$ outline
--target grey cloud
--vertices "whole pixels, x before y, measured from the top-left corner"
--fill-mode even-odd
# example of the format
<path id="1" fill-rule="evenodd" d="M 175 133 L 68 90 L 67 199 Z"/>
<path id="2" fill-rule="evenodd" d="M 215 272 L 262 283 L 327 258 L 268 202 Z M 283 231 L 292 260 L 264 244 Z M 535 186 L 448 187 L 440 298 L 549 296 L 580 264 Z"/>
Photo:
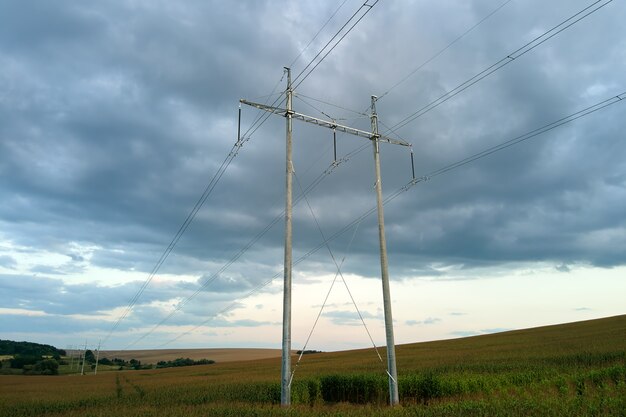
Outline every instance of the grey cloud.
<path id="1" fill-rule="evenodd" d="M 440 318 L 437 318 L 429 317 L 423 320 L 408 320 L 404 323 L 410 326 L 423 325 L 430 325 L 435 324 L 442 321 Z"/>
<path id="2" fill-rule="evenodd" d="M 282 67 L 289 64 L 337 5 L 325 2 L 294 3 L 269 1 L 246 3 L 192 1 L 179 4 L 111 2 L 92 4 L 61 1 L 53 5 L 7 1 L 0 17 L 0 201 L 0 236 L 25 251 L 47 251 L 69 256 L 63 266 L 35 265 L 31 271 L 60 278 L 90 266 L 149 273 L 231 148 L 237 133 L 237 100 L 243 97 L 262 102 L 274 87 L 283 90 Z M 417 185 L 385 206 L 391 278 L 433 277 L 446 280 L 446 273 L 435 265 L 462 265 L 466 269 L 520 262 L 547 261 L 560 268 L 581 263 L 609 267 L 625 265 L 626 221 L 626 155 L 624 105 L 620 103 L 496 154 Z M 369 130 L 368 117 L 308 99 L 312 97 L 361 111 L 368 107 L 371 93 L 382 96 L 377 105 L 382 132 L 582 7 L 582 3 L 560 1 L 538 7 L 512 2 L 395 89 L 393 85 L 484 16 L 493 5 L 477 1 L 458 4 L 434 3 L 424 7 L 380 3 L 301 85 L 294 103 L 298 110 L 325 118 L 310 103 L 347 124 Z M 623 90 L 626 58 L 622 19 L 624 4 L 616 1 L 396 132 L 414 144 L 417 176 L 421 176 L 494 145 L 551 122 Z M 272 116 L 242 148 L 160 272 L 209 278 L 246 246 L 284 208 L 284 120 Z M 370 147 L 337 166 L 307 197 L 327 238 L 374 205 L 372 160 Z M 281 270 L 283 233 L 281 220 L 201 295 L 217 301 L 251 290 Z M 65 296 L 53 289 L 61 283 L 41 276 L 27 279 L 32 288 L 14 288 L 9 298 L 25 300 L 27 306 L 63 313 L 88 310 L 84 299 L 99 294 L 94 310 L 126 305 L 139 283 L 112 288 L 101 285 L 71 287 Z M 294 131 L 294 163 L 299 182 L 306 187 L 333 162 L 332 132 L 296 123 Z M 351 244 L 353 228 L 329 243 L 336 256 L 348 255 L 342 271 L 372 277 L 379 275 L 376 217 L 371 216 L 362 221 Z M 382 145 L 383 187 L 388 194 L 407 183 L 411 176 L 408 150 Z M 294 208 L 294 260 L 315 247 L 323 240 L 304 200 Z M 325 247 L 295 268 L 308 275 L 335 272 Z M 142 304 L 196 291 L 198 283 L 181 283 L 143 295 Z M 366 141 L 339 134 L 338 157 L 343 158 Z M 294 65 L 294 78 L 324 42 L 323 36 Z M 245 133 L 257 113 L 244 107 L 242 128 Z M 72 242 L 94 247 L 90 257 L 72 250 Z M 48 304 L 36 287 L 52 288 Z M 19 266 L 4 256 L 0 261 L 10 268 Z M 350 15 L 346 6 L 333 25 Z"/>
<path id="3" fill-rule="evenodd" d="M 47 333 L 52 332 L 65 335 L 66 339 L 68 334 L 72 334 L 86 332 L 98 332 L 102 333 L 108 331 L 111 324 L 101 320 L 96 319 L 90 320 L 76 319 L 62 315 L 30 316 L 20 315 L 10 315 L 2 314 L 1 316 L 3 338 L 13 334 L 19 334 L 24 332 L 31 333 Z M 59 344 L 58 347 L 62 348 L 64 344 Z"/>
<path id="4" fill-rule="evenodd" d="M 0 266 L 10 269 L 13 269 L 17 264 L 16 260 L 11 256 L 7 255 L 0 255 Z"/>
<path id="5" fill-rule="evenodd" d="M 360 318 L 358 313 L 356 311 L 342 310 L 335 310 L 331 311 L 323 311 L 323 317 L 329 318 L 334 324 L 339 325 L 361 326 L 363 325 Z M 360 311 L 362 319 L 380 319 L 381 315 L 377 314 L 373 314 L 367 311 Z"/>
<path id="6" fill-rule="evenodd" d="M 480 332 L 472 331 L 468 331 L 460 330 L 458 331 L 454 331 L 450 333 L 452 336 L 463 337 L 468 337 L 475 336 L 480 334 Z"/>

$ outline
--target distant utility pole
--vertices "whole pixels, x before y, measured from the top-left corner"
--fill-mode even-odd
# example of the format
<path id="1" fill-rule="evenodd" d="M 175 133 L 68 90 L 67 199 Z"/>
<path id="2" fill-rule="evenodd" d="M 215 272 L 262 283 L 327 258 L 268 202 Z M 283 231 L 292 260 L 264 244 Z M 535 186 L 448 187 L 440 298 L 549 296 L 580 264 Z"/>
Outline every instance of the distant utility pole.
<path id="1" fill-rule="evenodd" d="M 70 360 L 70 370 L 73 370 L 74 354 L 72 345 L 68 345 L 68 347 L 66 351 L 66 354 L 69 354 Z"/>
<path id="2" fill-rule="evenodd" d="M 293 172 L 292 155 L 292 122 L 293 118 L 309 123 L 369 139 L 373 143 L 375 168 L 380 254 L 387 350 L 387 370 L 389 378 L 390 405 L 397 405 L 399 401 L 392 313 L 385 234 L 379 149 L 380 142 L 385 142 L 393 144 L 411 147 L 411 144 L 402 140 L 389 138 L 378 133 L 378 121 L 375 104 L 376 96 L 371 96 L 371 123 L 372 131 L 368 132 L 347 126 L 340 125 L 335 122 L 321 119 L 295 112 L 292 108 L 292 99 L 293 95 L 290 68 L 285 68 L 287 72 L 286 109 L 278 108 L 241 99 L 241 103 L 272 113 L 285 116 L 287 121 L 286 144 L 286 190 L 285 235 L 284 285 L 281 391 L 281 404 L 285 407 L 291 404 L 290 379 L 291 321 L 291 280 L 292 258 L 292 176 Z M 414 178 L 413 159 L 413 154 L 411 153 L 412 172 Z"/>
<path id="3" fill-rule="evenodd" d="M 84 375 L 84 370 L 86 355 L 87 345 L 87 341 L 85 341 L 85 343 L 82 355 L 82 360 L 81 375 Z"/>
<path id="4" fill-rule="evenodd" d="M 99 358 L 99 354 L 101 345 L 101 339 L 98 344 L 97 350 L 96 353 L 96 361 L 94 371 L 94 375 L 97 375 L 97 371 Z"/>

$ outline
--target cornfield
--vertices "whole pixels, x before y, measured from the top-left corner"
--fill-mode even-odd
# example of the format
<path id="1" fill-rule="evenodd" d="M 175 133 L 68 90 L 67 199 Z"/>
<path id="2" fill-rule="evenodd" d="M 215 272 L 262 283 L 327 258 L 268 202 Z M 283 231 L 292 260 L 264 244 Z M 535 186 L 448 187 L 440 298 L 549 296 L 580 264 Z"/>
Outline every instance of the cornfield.
<path id="1" fill-rule="evenodd" d="M 448 341 L 398 346 L 399 389 L 402 407 L 387 407 L 388 381 L 384 368 L 370 350 L 310 355 L 298 368 L 292 387 L 292 408 L 280 408 L 280 361 L 276 359 L 138 371 L 109 371 L 97 375 L 27 376 L 0 376 L 0 416 L 204 416 L 209 415 L 232 416 L 488 416 L 496 415 L 523 416 L 601 415 L 626 416 L 626 315 L 613 318 Z"/>

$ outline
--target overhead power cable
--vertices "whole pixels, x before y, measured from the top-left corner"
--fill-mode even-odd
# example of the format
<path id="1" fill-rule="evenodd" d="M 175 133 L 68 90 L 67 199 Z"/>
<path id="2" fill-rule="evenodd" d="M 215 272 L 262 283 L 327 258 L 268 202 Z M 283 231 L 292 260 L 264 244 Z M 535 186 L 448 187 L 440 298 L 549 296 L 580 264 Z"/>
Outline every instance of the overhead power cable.
<path id="1" fill-rule="evenodd" d="M 348 20 L 344 24 L 326 44 L 294 79 L 294 84 L 307 70 L 332 43 L 359 13 L 365 9 L 365 11 L 358 19 L 322 57 L 306 74 L 298 84 L 293 87 L 294 90 L 303 82 L 332 51 L 359 22 L 379 0 L 375 0 L 374 4 L 369 5 L 367 0 L 366 0 Z M 243 136 L 246 137 L 252 136 L 269 118 L 270 114 L 260 111 L 258 115 Z M 329 18 L 307 45 L 292 62 L 293 65 L 327 25 L 332 19 L 347 0 L 344 1 Z M 272 107 L 281 106 L 286 99 L 283 91 L 274 101 L 271 105 Z"/>
<path id="2" fill-rule="evenodd" d="M 532 40 L 472 77 L 415 112 L 406 117 L 396 124 L 389 130 L 397 130 L 405 126 L 473 85 L 514 61 L 575 24 L 604 7 L 614 0 L 598 0 L 563 21 L 549 30 L 538 36 Z"/>
<path id="3" fill-rule="evenodd" d="M 257 117 L 250 128 L 242 136 L 239 131 L 239 137 L 237 142 L 207 186 L 204 192 L 190 213 L 187 217 L 170 243 L 163 253 L 135 296 L 129 301 L 128 305 L 104 339 L 103 344 L 108 340 L 114 331 L 118 328 L 120 323 L 125 319 L 132 310 L 143 293 L 184 233 L 195 217 L 196 213 L 202 206 L 206 200 L 232 160 L 237 154 L 243 143 L 248 140 L 265 122 L 268 118 L 269 114 Z M 367 9 L 364 13 L 322 57 L 308 72 L 300 81 L 298 85 L 307 78 L 328 55 L 360 21 L 379 0 L 375 0 L 374 4 L 369 5 L 367 0 L 345 24 L 340 30 L 315 57 L 305 68 L 305 70 L 313 63 L 326 48 L 363 8 Z M 309 43 L 309 46 L 343 5 L 343 2 Z M 283 91 L 274 101 L 271 106 L 281 105 L 285 98 Z M 273 95 L 280 82 L 280 80 L 274 88 L 268 99 Z M 295 62 L 299 57 L 308 47 L 308 44 L 294 61 Z M 304 69 L 298 76 L 302 76 Z"/>
<path id="4" fill-rule="evenodd" d="M 513 0 L 506 0 L 468 29 L 443 48 L 429 58 L 392 86 L 386 91 L 378 97 L 378 101 L 379 101 L 393 90 L 402 84 L 424 67 L 433 61 L 441 55 L 459 41 L 500 10 Z"/>
<path id="5" fill-rule="evenodd" d="M 341 278 L 361 322 L 380 361 L 382 364 L 383 361 L 376 344 L 366 324 L 362 314 L 346 281 L 341 269 L 344 259 L 340 262 L 337 261 L 331 248 L 330 243 L 326 238 L 324 233 L 306 194 L 300 183 L 298 176 L 294 172 L 294 176 L 311 215 L 314 221 L 322 239 L 323 240 L 335 267 L 336 270 L 335 281 L 338 274 Z M 291 385 L 295 372 L 300 361 L 301 360 L 304 349 L 303 349 L 293 370 L 290 377 L 289 385 Z M 314 325 L 304 346 L 306 346 L 313 332 L 318 320 L 316 320 Z M 320 311 L 320 316 L 328 298 L 328 294 Z M 355 227 L 355 234 L 359 223 Z M 334 279 L 331 288 L 334 286 Z M 350 242 L 351 245 L 353 238 Z"/>
<path id="6" fill-rule="evenodd" d="M 162 253 L 146 279 L 136 293 L 129 302 L 126 308 L 114 324 L 102 342 L 103 346 L 120 324 L 130 313 L 147 287 L 150 283 L 192 222 L 200 209 L 204 204 L 210 195 L 232 161 L 237 155 L 245 140 L 238 139 L 226 157 L 205 188 L 203 192 L 168 245 Z"/>
<path id="7" fill-rule="evenodd" d="M 483 158 L 497 152 L 540 135 L 563 125 L 593 113 L 619 102 L 626 98 L 626 91 L 623 94 L 617 95 L 567 116 L 534 130 L 508 140 L 462 159 L 446 166 L 433 171 L 425 176 L 429 179 Z"/>
<path id="8" fill-rule="evenodd" d="M 339 275 L 339 269 L 335 272 L 334 277 L 328 290 L 310 331 L 301 350 L 291 375 L 291 380 L 292 380 L 299 365 L 312 337 L 314 331 L 322 315 L 324 309 L 327 303 Z M 356 223 L 358 224 L 354 227 L 354 231 L 346 249 L 346 254 L 342 258 L 340 262 L 339 266 L 342 267 L 348 254 L 349 254 L 352 244 L 357 234 L 358 228 L 359 230 L 360 223 Z"/>
<path id="9" fill-rule="evenodd" d="M 383 201 L 384 206 L 419 183 L 427 181 L 433 178 L 502 150 L 530 139 L 608 107 L 626 100 L 626 91 L 602 101 L 524 134 L 508 140 L 438 169 L 429 173 L 413 179 L 390 194 Z M 282 270 L 259 285 L 243 296 L 237 299 L 223 309 L 209 317 L 191 329 L 179 334 L 174 338 L 159 346 L 159 348 L 166 346 L 205 325 L 219 316 L 224 314 L 238 306 L 241 301 L 257 293 L 270 284 L 276 279 L 282 276 Z M 299 264 L 323 248 L 329 243 L 350 230 L 376 211 L 376 207 L 372 207 L 296 260 L 294 262 L 294 266 Z"/>
<path id="10" fill-rule="evenodd" d="M 203 281 L 201 285 L 189 296 L 179 302 L 171 312 L 148 331 L 142 334 L 140 337 L 129 344 L 123 349 L 126 350 L 143 340 L 171 319 L 177 312 L 182 310 L 189 302 L 201 293 L 224 272 L 238 260 L 249 250 L 284 217 L 284 210 L 276 216 L 227 262 L 209 277 Z M 359 148 L 350 152 L 340 159 L 331 163 L 329 167 L 316 177 L 305 189 L 303 193 L 298 195 L 294 201 L 294 206 L 298 204 L 306 194 L 311 192 L 314 189 L 341 164 L 347 162 L 363 150 Z"/>
<path id="11" fill-rule="evenodd" d="M 347 108 L 342 106 L 312 97 L 303 94 L 299 92 L 298 93 L 294 93 L 294 96 L 301 98 L 303 97 L 307 99 L 331 106 L 345 111 L 351 112 L 357 115 L 366 117 L 369 119 L 370 115 L 366 113 L 367 110 L 361 112 Z"/>
<path id="12" fill-rule="evenodd" d="M 290 67 L 292 67 L 315 40 L 335 16 L 348 0 L 344 0 L 335 10 L 313 37 L 307 44 L 294 59 L 290 64 Z"/>
<path id="13" fill-rule="evenodd" d="M 366 0 L 326 44 L 294 79 L 294 89 L 297 89 L 302 82 L 308 77 L 341 42 L 354 28 L 371 10 L 380 0 L 376 0 L 370 5 L 368 0 Z M 352 24 L 335 43 L 335 40 L 342 32 L 353 20 L 356 20 Z M 313 66 L 310 70 L 311 64 Z"/>

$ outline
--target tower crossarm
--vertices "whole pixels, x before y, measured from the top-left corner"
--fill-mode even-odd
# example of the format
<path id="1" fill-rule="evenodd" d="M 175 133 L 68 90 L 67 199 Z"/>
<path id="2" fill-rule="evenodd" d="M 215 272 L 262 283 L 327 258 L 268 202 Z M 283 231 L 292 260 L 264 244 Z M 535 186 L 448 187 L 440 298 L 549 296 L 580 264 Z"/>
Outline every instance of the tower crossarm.
<path id="1" fill-rule="evenodd" d="M 369 139 L 371 140 L 377 137 L 380 142 L 387 142 L 393 144 L 410 147 L 412 145 L 404 140 L 391 138 L 383 135 L 379 135 L 373 136 L 372 132 L 370 132 L 339 124 L 335 122 L 314 117 L 291 111 L 292 118 L 298 119 L 299 120 L 345 133 Z M 255 103 L 244 99 L 240 99 L 240 103 L 265 111 L 275 114 L 284 116 L 288 113 L 286 109 L 280 108 L 258 103 Z"/>

